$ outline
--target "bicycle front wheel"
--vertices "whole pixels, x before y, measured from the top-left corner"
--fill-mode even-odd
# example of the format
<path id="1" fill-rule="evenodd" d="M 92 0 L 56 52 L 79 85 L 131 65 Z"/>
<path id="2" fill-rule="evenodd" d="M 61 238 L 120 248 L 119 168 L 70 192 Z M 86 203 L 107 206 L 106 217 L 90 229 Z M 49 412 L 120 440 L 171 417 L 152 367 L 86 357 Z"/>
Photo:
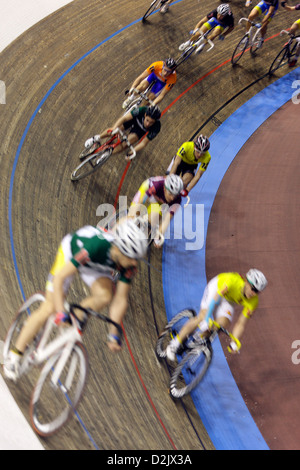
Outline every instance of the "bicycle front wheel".
<path id="1" fill-rule="evenodd" d="M 280 52 L 278 54 L 272 63 L 269 69 L 269 75 L 271 75 L 277 70 L 288 62 L 288 53 L 287 46 L 284 46 Z"/>
<path id="2" fill-rule="evenodd" d="M 157 340 L 156 347 L 156 353 L 158 357 L 162 359 L 166 357 L 166 349 L 171 339 L 179 332 L 182 327 L 188 320 L 196 315 L 195 311 L 191 309 L 185 309 L 180 312 L 174 316 L 172 320 L 168 323 L 163 331 L 160 335 Z"/>
<path id="3" fill-rule="evenodd" d="M 243 38 L 240 40 L 235 49 L 232 55 L 231 61 L 232 65 L 235 65 L 241 58 L 246 50 L 248 46 L 249 41 L 249 37 L 246 33 Z"/>
<path id="4" fill-rule="evenodd" d="M 203 345 L 190 350 L 183 358 L 174 371 L 170 380 L 170 395 L 174 398 L 181 398 L 187 395 L 200 383 L 207 371 L 212 359 L 212 350 L 210 345 Z"/>
<path id="5" fill-rule="evenodd" d="M 150 5 L 150 6 L 144 15 L 142 19 L 143 22 L 148 18 L 155 9 L 160 7 L 161 3 L 161 0 L 153 0 Z"/>
<path id="6" fill-rule="evenodd" d="M 88 358 L 86 350 L 82 343 L 77 342 L 74 346 L 61 374 L 57 383 L 53 383 L 53 375 L 55 371 L 56 364 L 61 354 L 52 355 L 46 363 L 43 368 L 32 395 L 30 406 L 30 416 L 33 428 L 41 436 L 46 437 L 58 431 L 70 418 L 75 411 L 81 398 L 86 381 L 88 369 Z"/>
<path id="7" fill-rule="evenodd" d="M 100 167 L 108 160 L 112 153 L 112 149 L 107 149 L 94 154 L 89 156 L 81 163 L 77 167 L 71 174 L 71 180 L 76 181 L 80 180 L 96 171 Z"/>

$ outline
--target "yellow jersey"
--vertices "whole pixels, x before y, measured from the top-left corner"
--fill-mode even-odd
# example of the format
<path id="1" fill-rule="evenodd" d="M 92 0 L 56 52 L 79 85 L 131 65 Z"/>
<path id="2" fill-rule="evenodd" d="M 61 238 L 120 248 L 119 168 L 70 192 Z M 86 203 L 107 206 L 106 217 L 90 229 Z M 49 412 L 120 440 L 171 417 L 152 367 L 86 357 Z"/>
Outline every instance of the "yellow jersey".
<path id="1" fill-rule="evenodd" d="M 177 153 L 177 157 L 178 156 L 186 163 L 192 165 L 196 165 L 200 164 L 201 170 L 205 171 L 211 159 L 211 154 L 207 151 L 198 159 L 195 158 L 194 151 L 194 142 L 186 142 L 182 144 Z"/>
<path id="2" fill-rule="evenodd" d="M 245 285 L 246 281 L 239 273 L 233 272 L 227 273 L 222 273 L 217 276 L 218 280 L 217 287 L 218 285 L 218 294 L 224 298 L 231 303 L 236 304 L 243 306 L 243 310 L 242 313 L 247 317 L 251 315 L 258 306 L 258 296 L 256 295 L 249 299 L 245 297 L 244 292 Z M 223 293 L 225 289 L 227 292 Z"/>

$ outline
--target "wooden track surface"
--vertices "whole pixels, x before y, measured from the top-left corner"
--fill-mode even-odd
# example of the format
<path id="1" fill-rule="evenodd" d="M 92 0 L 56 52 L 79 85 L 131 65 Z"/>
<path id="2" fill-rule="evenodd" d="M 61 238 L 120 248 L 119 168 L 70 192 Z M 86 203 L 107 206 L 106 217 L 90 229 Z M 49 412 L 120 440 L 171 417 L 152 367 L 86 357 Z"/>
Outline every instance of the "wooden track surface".
<path id="1" fill-rule="evenodd" d="M 100 203 L 114 203 L 121 177 L 127 164 L 122 157 L 112 158 L 103 170 L 75 185 L 70 182 L 70 172 L 78 163 L 78 154 L 85 139 L 112 124 L 120 115 L 124 93 L 137 75 L 153 62 L 177 54 L 179 44 L 185 39 L 197 20 L 215 7 L 216 3 L 209 1 L 204 5 L 193 0 L 185 0 L 173 6 L 167 15 L 153 15 L 147 24 L 137 23 L 117 34 L 97 48 L 74 67 L 75 62 L 107 38 L 142 16 L 150 1 L 100 0 L 76 0 L 33 27 L 1 53 L 1 80 L 5 81 L 7 90 L 6 105 L 1 107 L 0 143 L 2 196 L 0 202 L 2 233 L 0 244 L 2 256 L 0 275 L 0 296 L 2 304 L 0 330 L 4 336 L 16 310 L 22 301 L 20 282 L 26 296 L 44 288 L 45 279 L 59 243 L 64 234 L 85 224 L 97 224 L 96 209 Z M 110 355 L 105 345 L 105 333 L 98 322 L 90 321 L 84 342 L 89 350 L 91 369 L 85 396 L 79 408 L 79 414 L 99 449 L 213 449 L 212 445 L 189 397 L 183 404 L 172 402 L 167 393 L 168 371 L 158 365 L 153 350 L 157 333 L 154 321 L 149 286 L 150 281 L 155 317 L 159 330 L 165 325 L 165 316 L 161 278 L 161 253 L 152 250 L 150 277 L 146 265 L 142 265 L 133 288 L 129 311 L 124 324 L 128 344 L 119 356 Z M 178 69 L 178 83 L 163 103 L 162 109 L 172 104 L 162 119 L 162 130 L 159 136 L 129 167 L 120 193 L 131 199 L 142 181 L 149 176 L 163 174 L 179 145 L 190 138 L 209 117 L 230 98 L 266 73 L 272 58 L 283 42 L 280 37 L 272 38 L 254 60 L 248 54 L 234 70 L 229 63 L 221 65 L 229 59 L 242 30 L 238 28 L 223 42 L 217 41 L 214 53 L 192 58 Z M 91 449 L 96 448 L 76 419 L 57 435 L 42 442 L 47 449 Z M 244 102 L 277 78 L 264 77 L 227 106 L 216 116 L 222 122 Z M 28 418 L 28 403 L 34 381 L 32 377 L 10 388 L 23 412 Z M 281 10 L 269 27 L 268 38 L 289 26 L 295 16 Z M 242 2 L 235 0 L 231 5 L 237 19 L 248 13 Z M 85 289 L 76 282 L 70 295 L 83 296 Z M 211 122 L 204 129 L 208 136 L 215 130 L 215 124 Z M 173 103 L 192 84 L 199 80 L 195 86 Z M 73 67 L 57 85 L 51 89 L 69 68 Z M 37 108 L 47 95 L 39 111 L 34 115 Z M 19 146 L 25 131 L 25 140 Z M 289 70 L 282 69 L 281 76 Z"/>

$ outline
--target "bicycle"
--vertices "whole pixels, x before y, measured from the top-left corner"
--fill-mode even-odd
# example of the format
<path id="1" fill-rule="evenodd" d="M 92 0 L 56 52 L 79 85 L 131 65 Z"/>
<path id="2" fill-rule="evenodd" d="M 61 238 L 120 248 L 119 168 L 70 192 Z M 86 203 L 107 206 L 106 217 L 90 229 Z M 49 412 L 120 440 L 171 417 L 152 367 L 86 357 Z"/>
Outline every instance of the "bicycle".
<path id="1" fill-rule="evenodd" d="M 300 40 L 300 36 L 295 36 L 291 34 L 287 31 L 283 29 L 280 33 L 280 36 L 283 36 L 285 34 L 289 35 L 290 37 L 289 41 L 286 43 L 277 55 L 273 61 L 269 69 L 268 74 L 271 75 L 277 70 L 281 67 L 285 65 L 290 62 L 290 59 L 294 56 L 296 52 L 297 46 Z"/>
<path id="2" fill-rule="evenodd" d="M 133 109 L 143 105 L 148 106 L 154 106 L 154 102 L 148 97 L 148 94 L 153 86 L 154 83 L 151 83 L 146 89 L 146 90 L 142 92 L 137 89 L 133 88 L 133 92 L 136 95 L 130 103 L 125 107 L 124 114 L 128 114 L 127 113 L 132 111 Z M 125 95 L 129 94 L 129 90 L 126 90 Z"/>
<path id="3" fill-rule="evenodd" d="M 30 418 L 32 426 L 38 435 L 45 437 L 50 436 L 59 430 L 72 416 L 79 404 L 87 378 L 89 364 L 87 351 L 82 342 L 82 335 L 89 316 L 95 317 L 103 321 L 114 325 L 118 330 L 120 337 L 122 337 L 122 328 L 117 324 L 107 317 L 92 310 L 84 308 L 76 304 L 70 304 L 69 310 L 71 325 L 65 326 L 57 326 L 54 322 L 55 314 L 49 318 L 42 329 L 27 348 L 21 360 L 19 372 L 19 378 L 28 373 L 32 367 L 45 363 L 41 371 L 30 401 Z M 24 302 L 9 330 L 4 343 L 3 352 L 4 362 L 15 342 L 34 305 L 45 300 L 44 294 L 36 293 Z M 84 314 L 84 320 L 80 321 L 73 310 L 81 310 Z"/>
<path id="4" fill-rule="evenodd" d="M 130 143 L 125 133 L 120 129 L 118 128 L 111 132 L 111 136 L 103 145 L 97 142 L 93 143 L 91 147 L 85 149 L 81 152 L 79 157 L 82 161 L 71 174 L 71 180 L 76 181 L 80 180 L 96 171 L 99 168 L 105 164 L 112 154 L 114 149 L 120 145 L 125 142 L 131 153 L 130 157 L 127 158 L 131 160 L 136 156 L 136 152 L 133 147 Z"/>
<path id="5" fill-rule="evenodd" d="M 154 10 L 162 8 L 163 6 L 167 1 L 168 0 L 153 0 L 150 5 L 148 9 L 145 13 L 142 18 L 142 22 L 145 22 L 147 18 L 151 15 Z"/>
<path id="6" fill-rule="evenodd" d="M 238 43 L 232 55 L 231 60 L 232 65 L 236 65 L 243 55 L 247 49 L 249 45 L 250 48 L 250 53 L 254 56 L 257 51 L 261 46 L 261 40 L 263 39 L 261 35 L 261 24 L 252 22 L 246 18 L 242 18 L 238 21 L 240 25 L 242 21 L 250 22 L 251 26 L 249 30 L 242 38 Z"/>
<path id="7" fill-rule="evenodd" d="M 206 33 L 201 35 L 198 40 L 186 47 L 182 52 L 179 57 L 175 60 L 176 64 L 177 67 L 184 62 L 195 52 L 197 48 L 204 44 L 206 40 L 210 46 L 207 50 L 208 53 L 214 46 L 214 43 L 209 39 L 207 39 L 207 35 L 211 32 L 211 30 Z"/>
<path id="8" fill-rule="evenodd" d="M 230 340 L 235 342 L 238 351 L 242 344 L 227 330 L 218 323 L 210 318 L 208 322 L 209 329 L 207 337 L 202 337 L 199 331 L 187 338 L 178 352 L 178 363 L 171 374 L 169 392 L 172 398 L 179 399 L 189 394 L 201 381 L 204 377 L 211 363 L 213 356 L 213 349 L 212 344 L 217 335 L 221 333 L 225 334 Z M 156 345 L 156 353 L 159 359 L 166 359 L 166 349 L 170 340 L 176 336 L 186 321 L 196 316 L 196 312 L 192 309 L 185 309 L 180 312 L 168 323 L 163 331 L 158 338 Z"/>

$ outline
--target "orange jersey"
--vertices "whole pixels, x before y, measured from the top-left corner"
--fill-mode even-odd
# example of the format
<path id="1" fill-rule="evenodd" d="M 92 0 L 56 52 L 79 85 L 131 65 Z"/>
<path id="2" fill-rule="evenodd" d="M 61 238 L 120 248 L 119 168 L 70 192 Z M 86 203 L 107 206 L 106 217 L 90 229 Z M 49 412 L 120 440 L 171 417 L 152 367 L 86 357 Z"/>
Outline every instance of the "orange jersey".
<path id="1" fill-rule="evenodd" d="M 166 87 L 170 90 L 174 85 L 176 83 L 177 77 L 176 71 L 174 71 L 169 75 L 165 77 L 163 77 L 162 73 L 164 62 L 162 61 L 158 61 L 153 63 L 147 68 L 147 73 L 148 71 L 149 75 L 154 72 L 158 79 L 160 81 L 165 84 Z"/>

